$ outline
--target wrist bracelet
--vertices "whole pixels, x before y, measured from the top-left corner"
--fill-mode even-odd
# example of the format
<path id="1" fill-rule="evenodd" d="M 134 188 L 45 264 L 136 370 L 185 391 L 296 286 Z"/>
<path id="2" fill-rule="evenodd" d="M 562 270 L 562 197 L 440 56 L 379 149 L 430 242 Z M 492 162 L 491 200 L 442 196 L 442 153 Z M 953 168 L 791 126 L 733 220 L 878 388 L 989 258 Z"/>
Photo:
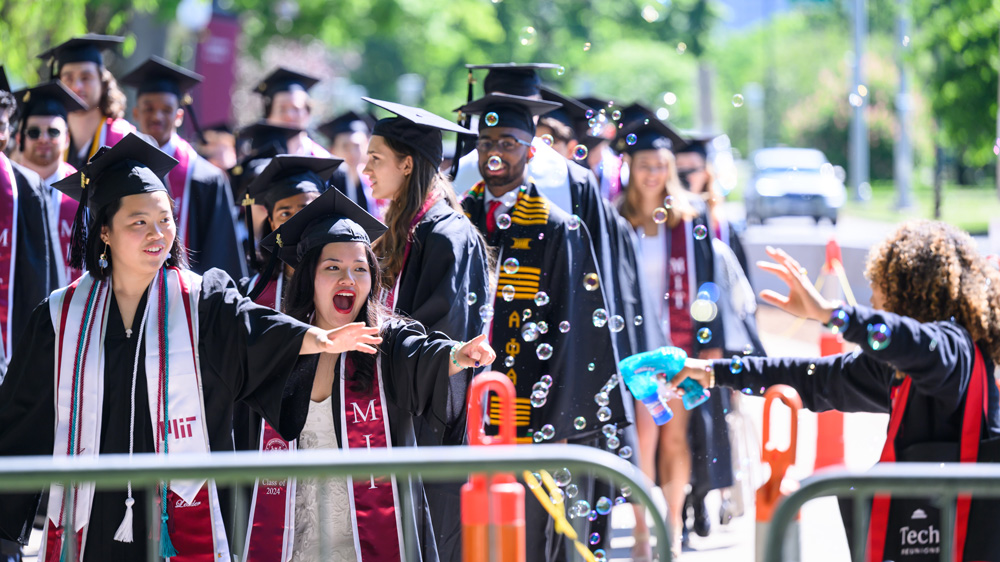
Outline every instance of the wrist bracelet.
<path id="1" fill-rule="evenodd" d="M 450 353 L 450 359 L 452 363 L 456 366 L 462 367 L 461 366 L 457 359 L 457 354 L 460 348 L 464 346 L 466 342 L 458 342 L 452 346 Z"/>

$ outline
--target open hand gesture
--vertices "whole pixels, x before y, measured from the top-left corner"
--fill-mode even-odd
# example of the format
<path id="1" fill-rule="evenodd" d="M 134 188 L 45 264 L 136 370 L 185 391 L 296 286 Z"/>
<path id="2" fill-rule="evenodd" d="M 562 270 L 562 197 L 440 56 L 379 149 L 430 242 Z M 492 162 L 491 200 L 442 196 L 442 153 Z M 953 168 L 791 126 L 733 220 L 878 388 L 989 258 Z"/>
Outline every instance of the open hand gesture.
<path id="1" fill-rule="evenodd" d="M 378 335 L 379 327 L 368 327 L 362 322 L 354 322 L 328 331 L 314 327 L 309 330 L 309 334 L 304 339 L 301 354 L 328 353 L 341 353 L 349 351 L 357 351 L 374 354 L 378 351 L 376 346 L 382 342 L 382 338 Z"/>
<path id="2" fill-rule="evenodd" d="M 828 322 L 834 306 L 820 294 L 809 280 L 803 267 L 793 258 L 783 250 L 768 246 L 766 250 L 768 254 L 776 263 L 758 261 L 757 266 L 762 270 L 775 274 L 788 285 L 789 291 L 787 296 L 771 290 L 765 290 L 760 293 L 760 297 L 765 301 L 791 314 L 804 318 L 813 319 L 823 323 Z"/>

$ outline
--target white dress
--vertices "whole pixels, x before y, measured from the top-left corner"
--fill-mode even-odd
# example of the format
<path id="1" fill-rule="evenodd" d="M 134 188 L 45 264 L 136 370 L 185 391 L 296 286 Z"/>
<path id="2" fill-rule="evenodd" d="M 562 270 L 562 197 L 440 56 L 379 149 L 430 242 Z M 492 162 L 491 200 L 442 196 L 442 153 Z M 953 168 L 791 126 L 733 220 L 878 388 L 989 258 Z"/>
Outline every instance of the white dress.
<path id="1" fill-rule="evenodd" d="M 321 549 L 321 526 L 326 528 L 327 550 L 330 554 L 329 562 L 353 562 L 357 560 L 348 495 L 347 480 L 343 478 L 329 478 L 322 481 L 315 479 L 299 479 L 296 484 L 295 499 L 295 529 L 292 562 L 319 561 Z M 331 396 L 320 402 L 310 402 L 307 418 L 297 443 L 298 449 L 339 449 L 338 440 L 334 423 Z M 320 486 L 325 488 L 326 505 L 320 510 Z"/>

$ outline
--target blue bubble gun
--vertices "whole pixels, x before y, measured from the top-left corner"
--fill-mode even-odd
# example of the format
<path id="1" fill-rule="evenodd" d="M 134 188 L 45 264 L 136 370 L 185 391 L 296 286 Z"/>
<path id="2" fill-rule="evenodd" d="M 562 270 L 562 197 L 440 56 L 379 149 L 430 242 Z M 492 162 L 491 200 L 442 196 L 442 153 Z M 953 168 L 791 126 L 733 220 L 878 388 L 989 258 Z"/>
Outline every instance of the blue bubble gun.
<path id="1" fill-rule="evenodd" d="M 657 374 L 662 374 L 665 381 L 669 381 L 683 369 L 687 355 L 685 351 L 677 347 L 665 346 L 658 349 L 626 357 L 619 362 L 619 370 L 629 389 L 637 399 L 641 401 L 650 408 L 652 404 L 647 404 L 643 397 L 648 395 L 648 383 L 637 382 L 635 390 L 629 381 L 649 380 L 658 381 Z M 710 394 L 702 385 L 690 378 L 686 378 L 677 386 L 685 391 L 682 399 L 685 409 L 690 410 L 702 404 L 709 398 Z"/>

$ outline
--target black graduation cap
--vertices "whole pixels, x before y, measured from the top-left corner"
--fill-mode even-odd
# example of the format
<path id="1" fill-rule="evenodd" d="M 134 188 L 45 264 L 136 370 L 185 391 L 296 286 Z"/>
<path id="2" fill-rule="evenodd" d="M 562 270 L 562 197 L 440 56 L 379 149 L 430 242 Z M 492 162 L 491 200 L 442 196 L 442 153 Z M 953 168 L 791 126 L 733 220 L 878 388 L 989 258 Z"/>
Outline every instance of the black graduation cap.
<path id="1" fill-rule="evenodd" d="M 277 143 L 282 147 L 281 152 L 283 153 L 287 152 L 287 141 L 302 131 L 302 129 L 285 125 L 275 125 L 262 120 L 256 122 L 241 129 L 237 135 L 239 144 L 249 139 L 251 151 L 257 150 L 271 143 Z"/>
<path id="2" fill-rule="evenodd" d="M 279 92 L 300 90 L 306 91 L 321 80 L 320 79 L 282 67 L 278 67 L 259 83 L 258 83 L 254 91 L 266 97 L 272 97 Z"/>
<path id="3" fill-rule="evenodd" d="M 686 143 L 677 131 L 651 114 L 647 117 L 637 119 L 626 125 L 621 129 L 613 147 L 620 153 L 633 154 L 638 151 L 665 148 L 672 151 L 676 151 L 685 147 Z"/>
<path id="4" fill-rule="evenodd" d="M 102 51 L 116 47 L 124 41 L 124 37 L 107 35 L 89 34 L 85 35 L 73 38 L 59 45 L 53 47 L 40 54 L 38 58 L 45 60 L 50 65 L 52 76 L 57 76 L 63 65 L 70 63 L 83 62 L 94 62 L 100 67 L 104 66 Z"/>
<path id="5" fill-rule="evenodd" d="M 151 56 L 138 67 L 130 72 L 120 79 L 121 83 L 137 88 L 137 96 L 148 93 L 171 93 L 177 96 L 179 102 L 188 91 L 203 80 L 203 76 L 177 65 L 157 56 Z"/>
<path id="6" fill-rule="evenodd" d="M 343 161 L 342 159 L 291 155 L 274 156 L 268 163 L 247 186 L 248 196 L 257 204 L 265 206 L 270 213 L 277 201 L 303 193 L 323 192 L 330 177 Z"/>
<path id="7" fill-rule="evenodd" d="M 429 160 L 435 167 L 439 166 L 443 158 L 442 131 L 447 131 L 474 136 L 476 133 L 466 128 L 451 122 L 437 115 L 422 109 L 386 101 L 363 97 L 367 102 L 396 114 L 398 116 L 378 120 L 372 134 L 395 140 L 407 145 Z"/>
<path id="8" fill-rule="evenodd" d="M 719 134 L 704 132 L 688 132 L 685 136 L 685 146 L 675 150 L 675 153 L 696 153 L 707 159 L 708 153 L 708 146 Z"/>
<path id="9" fill-rule="evenodd" d="M 521 96 L 532 96 L 540 94 L 541 81 L 536 71 L 543 69 L 557 69 L 560 65 L 549 63 L 511 63 L 503 63 L 476 65 L 465 65 L 469 71 L 480 69 L 485 69 L 489 71 L 483 83 L 484 89 L 484 94 L 497 93 L 502 93 Z"/>
<path id="10" fill-rule="evenodd" d="M 58 80 L 53 80 L 43 84 L 13 93 L 20 105 L 22 118 L 26 123 L 26 118 L 32 116 L 59 116 L 66 118 L 69 112 L 87 110 L 87 104 Z"/>
<path id="11" fill-rule="evenodd" d="M 3 65 L 0 65 L 0 91 L 11 92 L 11 88 L 6 75 Z"/>
<path id="12" fill-rule="evenodd" d="M 489 94 L 458 109 L 464 113 L 483 116 L 479 128 L 490 127 L 517 128 L 533 135 L 535 131 L 534 116 L 544 115 L 560 107 L 558 103 L 536 100 L 520 96 L 503 94 Z"/>
<path id="13" fill-rule="evenodd" d="M 361 242 L 369 246 L 387 230 L 386 226 L 337 189 L 329 189 L 260 242 L 262 246 L 290 266 L 296 268 L 306 253 L 313 249 L 337 242 Z"/>
<path id="14" fill-rule="evenodd" d="M 588 111 L 592 111 L 590 107 L 573 98 L 564 95 L 549 87 L 541 86 L 541 96 L 543 100 L 561 104 L 561 107 L 554 110 L 545 116 L 556 119 L 576 131 L 578 125 L 581 120 L 585 123 L 587 119 L 586 115 Z"/>
<path id="15" fill-rule="evenodd" d="M 246 156 L 235 166 L 228 171 L 235 201 L 241 204 L 249 185 L 274 157 L 282 153 L 283 149 L 279 143 L 272 142 L 252 152 Z"/>
<path id="16" fill-rule="evenodd" d="M 106 205 L 125 196 L 162 191 L 167 192 L 163 179 L 177 164 L 176 160 L 134 133 L 129 133 L 113 147 L 101 147 L 82 169 L 70 176 L 51 185 L 80 203 L 73 223 L 70 266 L 81 269 L 85 266 L 85 255 L 90 221 L 86 212 L 95 214 Z"/>
<path id="17" fill-rule="evenodd" d="M 320 125 L 317 129 L 332 142 L 338 134 L 361 132 L 370 135 L 376 121 L 369 114 L 360 114 L 354 111 L 347 111 Z"/>
<path id="18" fill-rule="evenodd" d="M 604 108 L 608 108 L 612 104 L 612 100 L 593 96 L 579 98 L 578 101 L 595 111 Z"/>

